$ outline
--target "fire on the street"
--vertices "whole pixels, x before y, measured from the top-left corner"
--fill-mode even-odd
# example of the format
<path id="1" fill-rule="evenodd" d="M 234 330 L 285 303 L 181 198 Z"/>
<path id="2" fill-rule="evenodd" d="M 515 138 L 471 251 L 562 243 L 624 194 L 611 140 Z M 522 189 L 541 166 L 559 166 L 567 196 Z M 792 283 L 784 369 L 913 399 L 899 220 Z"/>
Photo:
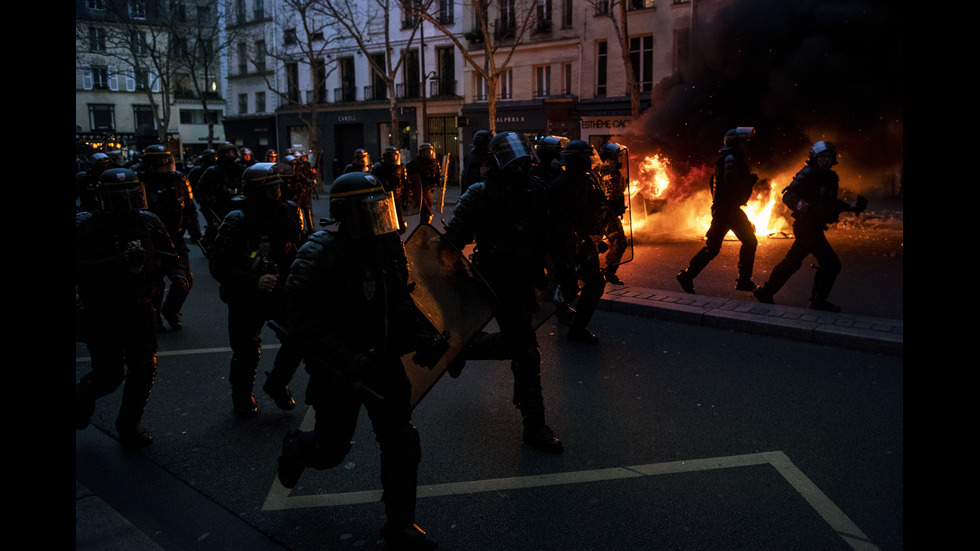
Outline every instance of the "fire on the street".
<path id="1" fill-rule="evenodd" d="M 637 165 L 637 177 L 631 179 L 629 193 L 630 217 L 634 239 L 651 239 L 681 237 L 702 237 L 712 222 L 710 209 L 712 200 L 708 183 L 714 167 L 696 167 L 683 174 L 679 174 L 672 169 L 669 160 L 658 154 L 645 156 Z M 785 209 L 781 206 L 780 195 L 781 185 L 775 180 L 759 181 L 754 190 L 754 195 L 743 209 L 755 227 L 757 236 L 783 236 L 791 224 L 785 217 Z M 736 239 L 730 231 L 725 239 Z"/>

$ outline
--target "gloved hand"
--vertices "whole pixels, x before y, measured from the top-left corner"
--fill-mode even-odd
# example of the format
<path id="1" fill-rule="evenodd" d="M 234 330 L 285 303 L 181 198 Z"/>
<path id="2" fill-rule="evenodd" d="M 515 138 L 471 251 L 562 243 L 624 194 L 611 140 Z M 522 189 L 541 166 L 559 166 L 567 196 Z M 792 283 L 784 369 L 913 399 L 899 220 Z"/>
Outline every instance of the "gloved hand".
<path id="1" fill-rule="evenodd" d="M 793 210 L 799 213 L 806 213 L 809 209 L 809 204 L 803 200 L 799 200 Z"/>
<path id="2" fill-rule="evenodd" d="M 427 368 L 431 370 L 449 349 L 449 334 L 447 330 L 442 333 L 437 333 L 422 339 L 422 343 L 413 357 L 413 361 L 418 365 Z"/>

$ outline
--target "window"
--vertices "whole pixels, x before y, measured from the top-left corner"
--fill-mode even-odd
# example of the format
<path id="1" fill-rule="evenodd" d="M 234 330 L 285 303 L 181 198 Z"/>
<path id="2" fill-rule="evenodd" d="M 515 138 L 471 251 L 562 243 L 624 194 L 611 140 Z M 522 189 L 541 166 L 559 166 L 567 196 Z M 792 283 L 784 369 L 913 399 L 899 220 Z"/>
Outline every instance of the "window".
<path id="1" fill-rule="evenodd" d="M 133 105 L 134 115 L 134 120 L 135 126 L 134 130 L 137 130 L 141 128 L 151 128 L 156 129 L 156 123 L 152 107 L 147 105 Z"/>
<path id="2" fill-rule="evenodd" d="M 339 95 L 341 101 L 349 102 L 356 100 L 356 88 L 355 65 L 353 57 L 345 57 L 339 59 L 341 89 Z M 335 94 L 335 101 L 337 100 L 338 94 Z"/>
<path id="3" fill-rule="evenodd" d="M 534 97 L 539 98 L 543 98 L 550 97 L 551 65 L 535 66 L 534 69 L 534 87 Z"/>
<path id="4" fill-rule="evenodd" d="M 384 78 L 376 73 L 373 69 L 373 65 L 369 66 L 371 88 L 370 93 L 365 93 L 365 99 L 372 99 L 379 100 L 387 98 L 387 90 Z M 384 54 L 372 54 L 373 63 L 384 70 L 386 62 Z"/>
<path id="5" fill-rule="evenodd" d="M 690 44 L 690 34 L 689 29 L 679 29 L 674 31 L 674 48 L 673 65 L 672 69 L 675 74 L 686 68 L 689 60 Z"/>
<path id="6" fill-rule="evenodd" d="M 646 36 L 632 37 L 629 42 L 631 62 L 633 66 L 634 75 L 641 92 L 647 92 L 652 90 L 653 40 L 653 35 L 644 35 Z"/>
<path id="7" fill-rule="evenodd" d="M 135 90 L 142 91 L 149 89 L 149 72 L 147 69 L 137 68 L 134 71 L 134 86 Z"/>
<path id="8" fill-rule="evenodd" d="M 86 0 L 86 3 L 89 10 L 94 10 L 99 11 L 104 10 L 104 0 Z"/>
<path id="9" fill-rule="evenodd" d="M 238 71 L 241 76 L 247 74 L 247 46 L 243 43 L 239 43 L 237 48 L 238 52 L 237 58 L 238 64 Z"/>
<path id="10" fill-rule="evenodd" d="M 562 68 L 562 95 L 566 96 L 570 96 L 573 94 L 572 87 L 572 63 L 563 63 Z"/>
<path id="11" fill-rule="evenodd" d="M 454 23 L 454 5 L 453 0 L 439 0 L 439 14 L 438 19 L 439 23 L 445 25 Z"/>
<path id="12" fill-rule="evenodd" d="M 133 19 L 140 20 L 145 20 L 147 13 L 145 4 L 144 0 L 131 0 L 130 11 Z"/>
<path id="13" fill-rule="evenodd" d="M 484 102 L 488 101 L 489 95 L 489 88 L 488 81 L 481 75 L 477 73 L 473 73 L 476 79 L 474 99 L 475 102 Z"/>
<path id="14" fill-rule="evenodd" d="M 91 69 L 92 89 L 97 89 L 104 90 L 109 89 L 108 68 L 104 66 L 93 66 Z"/>
<path id="15" fill-rule="evenodd" d="M 265 92 L 255 92 L 255 113 L 262 113 L 266 111 L 266 96 Z"/>
<path id="16" fill-rule="evenodd" d="M 501 73 L 500 78 L 498 81 L 499 91 L 499 98 L 503 100 L 512 99 L 513 95 L 513 69 L 507 69 Z"/>
<path id="17" fill-rule="evenodd" d="M 421 80 L 419 51 L 415 49 L 404 51 L 403 75 L 404 87 L 403 97 L 412 98 L 417 98 L 421 97 Z"/>
<path id="18" fill-rule="evenodd" d="M 654 0 L 629 0 L 627 6 L 629 10 L 633 10 L 648 9 L 654 8 Z"/>
<path id="19" fill-rule="evenodd" d="M 448 47 L 437 47 L 436 50 L 438 85 L 435 95 L 446 96 L 456 95 L 455 61 L 454 48 L 450 46 Z"/>
<path id="20" fill-rule="evenodd" d="M 297 33 L 295 28 L 284 29 L 284 45 L 290 46 L 295 45 L 298 43 Z"/>
<path id="21" fill-rule="evenodd" d="M 299 80 L 299 70 L 298 63 L 294 62 L 285 63 L 285 73 L 287 89 L 287 99 L 294 103 L 299 103 L 300 99 Z"/>
<path id="22" fill-rule="evenodd" d="M 245 24 L 247 20 L 246 17 L 245 0 L 236 0 L 236 9 L 238 24 Z"/>
<path id="23" fill-rule="evenodd" d="M 257 72 L 261 73 L 266 71 L 266 44 L 264 40 L 258 40 L 255 44 L 256 55 L 255 66 Z"/>
<path id="24" fill-rule="evenodd" d="M 603 40 L 597 42 L 596 77 L 596 96 L 605 97 L 607 92 L 607 74 L 608 52 L 608 45 L 607 41 Z"/>
<path id="25" fill-rule="evenodd" d="M 139 31 L 133 31 L 131 38 L 132 43 L 131 45 L 131 49 L 134 55 L 139 56 L 147 55 L 148 49 L 145 32 Z"/>
<path id="26" fill-rule="evenodd" d="M 110 104 L 89 104 L 90 127 L 92 131 L 115 130 L 114 115 L 114 105 Z"/>
<path id="27" fill-rule="evenodd" d="M 96 52 L 102 52 L 106 51 L 106 39 L 105 32 L 103 29 L 96 27 L 91 27 L 89 30 L 89 50 Z"/>
<path id="28" fill-rule="evenodd" d="M 255 0 L 254 13 L 255 19 L 259 20 L 265 18 L 264 9 L 264 0 Z"/>
<path id="29" fill-rule="evenodd" d="M 595 15 L 599 16 L 608 14 L 610 9 L 610 4 L 611 0 L 596 0 L 594 5 L 595 9 Z"/>
<path id="30" fill-rule="evenodd" d="M 248 94 L 238 94 L 238 108 L 239 114 L 244 114 L 248 113 Z"/>
<path id="31" fill-rule="evenodd" d="M 565 28 L 570 28 L 573 24 L 573 0 L 563 0 L 562 25 Z"/>
<path id="32" fill-rule="evenodd" d="M 495 35 L 498 39 L 503 38 L 512 38 L 515 28 L 515 0 L 500 0 L 499 5 L 499 17 L 497 21 L 497 25 L 495 31 Z"/>
<path id="33" fill-rule="evenodd" d="M 314 88 L 316 92 L 315 101 L 318 103 L 327 103 L 327 91 L 326 87 L 327 69 L 325 61 L 322 59 L 318 59 L 315 68 L 316 81 L 314 84 Z"/>
<path id="34" fill-rule="evenodd" d="M 535 8 L 536 14 L 535 31 L 540 32 L 550 30 L 552 17 L 552 0 L 535 0 Z"/>

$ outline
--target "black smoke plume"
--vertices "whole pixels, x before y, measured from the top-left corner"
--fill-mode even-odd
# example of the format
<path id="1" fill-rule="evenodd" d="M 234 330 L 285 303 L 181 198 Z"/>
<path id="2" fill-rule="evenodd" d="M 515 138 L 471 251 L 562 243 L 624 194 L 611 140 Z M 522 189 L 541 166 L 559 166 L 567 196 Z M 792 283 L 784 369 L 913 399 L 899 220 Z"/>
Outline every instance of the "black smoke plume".
<path id="1" fill-rule="evenodd" d="M 651 107 L 621 140 L 639 154 L 661 153 L 670 158 L 675 169 L 714 163 L 725 131 L 736 126 L 755 126 L 757 133 L 751 148 L 751 159 L 761 177 L 772 176 L 801 167 L 811 144 L 822 139 L 832 141 L 839 149 L 842 187 L 867 193 L 870 188 L 900 194 L 903 156 L 903 3 L 865 0 L 696 0 L 690 58 L 687 68 L 674 77 L 657 84 L 651 96 Z"/>

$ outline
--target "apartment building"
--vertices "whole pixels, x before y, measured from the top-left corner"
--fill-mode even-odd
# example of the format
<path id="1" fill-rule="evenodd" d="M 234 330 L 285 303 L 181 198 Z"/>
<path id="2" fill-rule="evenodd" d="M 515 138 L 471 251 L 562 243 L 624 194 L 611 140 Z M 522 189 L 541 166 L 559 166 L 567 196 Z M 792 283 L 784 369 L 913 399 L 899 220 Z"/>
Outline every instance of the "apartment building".
<path id="1" fill-rule="evenodd" d="M 120 154 L 121 161 L 131 160 L 147 145 L 163 142 L 182 159 L 202 150 L 211 142 L 224 141 L 223 128 L 218 124 L 222 110 L 220 70 L 214 65 L 205 70 L 199 65 L 170 63 L 179 56 L 168 54 L 187 45 L 175 30 L 193 22 L 218 21 L 218 6 L 212 2 L 181 2 L 166 0 L 76 0 L 76 150 L 86 153 L 93 148 Z M 163 138 L 158 130 L 162 119 L 166 127 Z M 208 102 L 206 110 L 202 98 Z"/>
<path id="2" fill-rule="evenodd" d="M 486 51 L 471 4 L 463 0 L 432 0 L 430 21 L 405 12 L 396 0 L 386 4 L 363 3 L 341 17 L 351 25 L 346 26 L 319 13 L 297 13 L 276 0 L 234 0 L 227 19 L 232 42 L 228 50 L 228 104 L 224 122 L 229 141 L 256 151 L 297 149 L 322 151 L 321 169 L 329 173 L 332 162 L 344 167 L 357 149 L 366 149 L 375 161 L 387 145 L 398 142 L 404 162 L 413 158 L 420 142 L 433 143 L 440 154 L 450 154 L 452 181 L 457 177 L 459 160 L 469 149 L 474 131 L 489 128 L 518 131 L 531 139 L 555 133 L 600 144 L 627 129 L 634 120 L 620 45 L 619 4 L 608 0 L 493 0 L 488 16 L 499 66 L 515 46 L 496 89 L 496 117 L 491 126 L 487 81 L 476 67 L 484 67 Z M 694 8 L 690 0 L 626 0 L 629 36 L 624 39 L 640 89 L 641 109 L 647 109 L 656 83 L 676 73 L 685 60 Z M 372 60 L 392 75 L 393 89 L 372 70 Z"/>

